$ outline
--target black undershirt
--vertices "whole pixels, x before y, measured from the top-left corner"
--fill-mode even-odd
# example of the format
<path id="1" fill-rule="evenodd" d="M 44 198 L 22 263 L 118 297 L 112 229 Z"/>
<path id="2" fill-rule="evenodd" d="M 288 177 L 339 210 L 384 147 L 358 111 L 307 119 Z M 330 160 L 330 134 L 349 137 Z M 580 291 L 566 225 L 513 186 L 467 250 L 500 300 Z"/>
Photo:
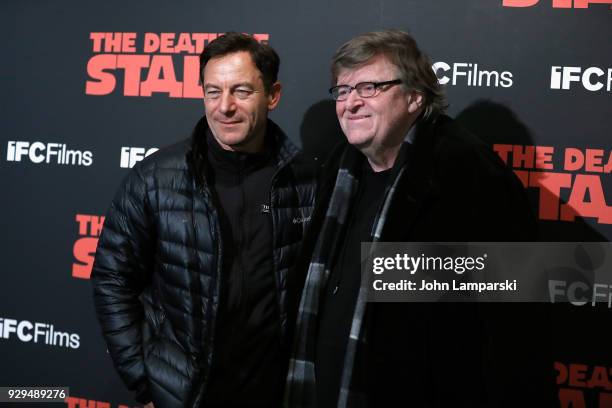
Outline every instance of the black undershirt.
<path id="1" fill-rule="evenodd" d="M 376 173 L 371 168 L 368 162 L 364 160 L 359 181 L 358 192 L 348 216 L 344 242 L 332 267 L 321 307 L 317 337 L 315 362 L 316 372 L 316 388 L 318 408 L 336 407 L 344 361 L 355 305 L 361 281 L 360 262 L 360 243 L 371 241 L 373 224 L 382 201 L 391 169 Z"/>
<path id="2" fill-rule="evenodd" d="M 247 154 L 223 150 L 208 131 L 207 135 L 209 172 L 209 184 L 217 202 L 223 249 L 220 302 L 217 320 L 212 369 L 203 405 L 207 407 L 271 407 L 280 406 L 284 381 L 284 353 L 281 349 L 277 286 L 272 259 L 272 221 L 269 206 L 269 197 L 272 178 L 276 169 L 272 153 L 273 146 L 267 145 L 262 154 Z"/>

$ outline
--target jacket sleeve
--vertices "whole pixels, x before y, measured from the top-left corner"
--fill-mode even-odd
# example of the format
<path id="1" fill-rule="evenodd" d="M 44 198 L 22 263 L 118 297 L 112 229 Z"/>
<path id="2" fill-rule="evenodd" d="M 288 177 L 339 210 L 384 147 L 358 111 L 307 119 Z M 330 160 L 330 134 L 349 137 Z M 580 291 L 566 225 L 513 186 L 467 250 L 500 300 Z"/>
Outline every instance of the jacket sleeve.
<path id="1" fill-rule="evenodd" d="M 137 400 L 146 403 L 150 401 L 144 364 L 142 326 L 144 315 L 143 308 L 139 296 L 150 281 L 154 254 L 153 250 L 155 242 L 151 208 L 147 198 L 145 181 L 139 171 L 139 167 L 135 167 L 121 185 L 107 213 L 97 249 L 91 276 L 95 310 L 114 365 L 129 390 L 134 392 Z"/>

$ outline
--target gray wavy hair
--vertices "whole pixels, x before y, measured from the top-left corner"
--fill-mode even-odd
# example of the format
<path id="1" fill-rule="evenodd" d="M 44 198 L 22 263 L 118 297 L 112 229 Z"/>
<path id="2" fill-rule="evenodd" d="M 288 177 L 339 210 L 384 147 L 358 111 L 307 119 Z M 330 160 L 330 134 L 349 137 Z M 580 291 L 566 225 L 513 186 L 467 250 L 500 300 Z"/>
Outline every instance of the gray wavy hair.
<path id="1" fill-rule="evenodd" d="M 332 77 L 332 86 L 336 86 L 338 77 L 342 70 L 359 68 L 376 56 L 383 55 L 396 67 L 404 89 L 408 91 L 415 90 L 423 95 L 425 101 L 424 119 L 444 112 L 448 106 L 446 97 L 433 70 L 430 58 L 419 49 L 414 39 L 406 32 L 394 29 L 389 29 L 361 34 L 342 45 L 333 56 L 331 69 Z"/>

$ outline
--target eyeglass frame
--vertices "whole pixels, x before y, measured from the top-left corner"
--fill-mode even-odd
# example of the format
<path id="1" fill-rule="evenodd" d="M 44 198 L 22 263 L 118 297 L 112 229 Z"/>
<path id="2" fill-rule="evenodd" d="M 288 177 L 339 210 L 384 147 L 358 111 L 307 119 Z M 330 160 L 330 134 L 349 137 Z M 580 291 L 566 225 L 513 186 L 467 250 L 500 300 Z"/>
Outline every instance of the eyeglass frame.
<path id="1" fill-rule="evenodd" d="M 390 85 L 401 84 L 403 81 L 400 79 L 396 79 L 387 81 L 379 82 L 374 82 L 368 81 L 357 83 L 354 87 L 349 85 L 337 85 L 333 87 L 329 88 L 329 92 L 335 101 L 345 101 L 353 90 L 356 90 L 358 95 L 363 98 L 368 98 L 375 97 L 379 88 L 386 85 Z M 362 95 L 359 89 L 363 89 L 364 84 L 370 84 L 374 86 L 374 94 L 367 96 Z M 334 97 L 334 91 L 340 88 L 348 88 L 348 92 L 346 94 L 346 98 L 342 99 L 338 99 L 337 97 Z"/>

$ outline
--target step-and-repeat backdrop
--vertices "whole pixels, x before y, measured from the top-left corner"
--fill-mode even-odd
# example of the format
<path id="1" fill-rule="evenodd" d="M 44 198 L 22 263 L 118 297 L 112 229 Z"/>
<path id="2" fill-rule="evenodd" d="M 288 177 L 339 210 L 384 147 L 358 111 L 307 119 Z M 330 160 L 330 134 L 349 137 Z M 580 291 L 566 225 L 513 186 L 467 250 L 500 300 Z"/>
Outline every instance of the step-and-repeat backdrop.
<path id="1" fill-rule="evenodd" d="M 411 32 L 432 59 L 433 67 L 451 102 L 449 113 L 486 141 L 521 178 L 540 221 L 543 241 L 608 241 L 612 236 L 612 0 L 416 0 L 194 1 L 103 2 L 14 0 L 2 2 L 2 96 L 0 175 L 2 198 L 1 224 L 0 343 L 0 386 L 69 385 L 68 407 L 124 407 L 137 405 L 115 375 L 93 312 L 89 276 L 106 209 L 119 182 L 136 162 L 163 146 L 187 137 L 204 110 L 198 82 L 198 54 L 220 33 L 232 30 L 248 33 L 272 45 L 281 56 L 282 101 L 272 116 L 305 151 L 322 159 L 339 137 L 333 103 L 328 94 L 330 57 L 338 46 L 358 33 L 383 28 L 398 28 Z M 609 302 L 594 307 L 588 302 L 574 302 L 555 320 L 552 369 L 556 371 L 562 407 L 612 407 L 612 309 Z M 612 281 L 606 284 L 612 300 Z"/>

